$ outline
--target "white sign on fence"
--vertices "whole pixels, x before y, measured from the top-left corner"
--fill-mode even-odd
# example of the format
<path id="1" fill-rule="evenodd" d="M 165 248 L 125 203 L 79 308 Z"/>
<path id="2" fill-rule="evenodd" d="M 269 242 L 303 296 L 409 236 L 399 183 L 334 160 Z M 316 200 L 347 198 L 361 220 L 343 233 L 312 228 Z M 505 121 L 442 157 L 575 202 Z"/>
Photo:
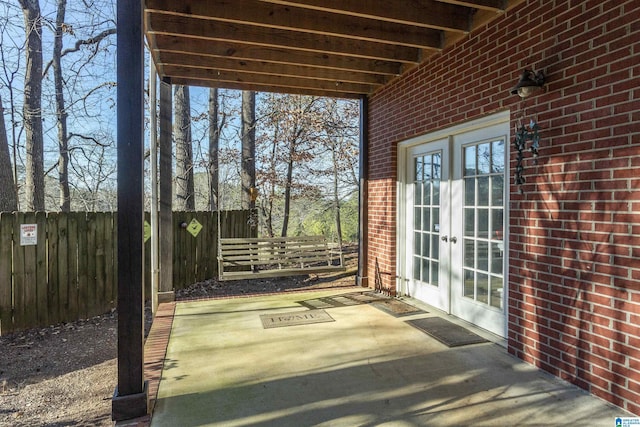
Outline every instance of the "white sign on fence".
<path id="1" fill-rule="evenodd" d="M 20 245 L 23 246 L 37 245 L 37 224 L 21 224 L 20 229 Z"/>

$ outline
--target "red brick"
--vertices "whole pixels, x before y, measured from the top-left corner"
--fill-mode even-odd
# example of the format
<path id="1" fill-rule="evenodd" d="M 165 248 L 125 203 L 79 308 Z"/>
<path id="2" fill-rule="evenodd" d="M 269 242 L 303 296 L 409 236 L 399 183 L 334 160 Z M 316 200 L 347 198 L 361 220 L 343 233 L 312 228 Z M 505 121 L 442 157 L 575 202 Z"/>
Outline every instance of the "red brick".
<path id="1" fill-rule="evenodd" d="M 387 284 L 395 283 L 397 142 L 507 108 L 511 109 L 511 130 L 520 115 L 536 116 L 541 128 L 540 155 L 538 164 L 525 160 L 526 186 L 510 186 L 509 317 L 509 352 L 525 360 L 590 390 L 611 402 L 639 412 L 638 381 L 625 389 L 623 354 L 639 344 L 637 325 L 640 321 L 640 266 L 634 261 L 640 257 L 640 180 L 636 177 L 640 162 L 640 66 L 636 65 L 640 47 L 640 24 L 636 18 L 640 13 L 640 1 L 564 0 L 546 3 L 530 0 L 510 11 L 507 19 L 495 21 L 413 70 L 410 74 L 388 85 L 370 98 L 370 166 L 371 174 L 370 227 L 380 235 L 370 236 L 370 278 L 377 256 Z M 544 93 L 524 102 L 508 94 L 525 65 L 544 70 L 548 78 Z M 628 368 L 640 373 L 640 358 L 630 359 Z M 512 149 L 511 168 L 515 168 L 515 153 Z"/>

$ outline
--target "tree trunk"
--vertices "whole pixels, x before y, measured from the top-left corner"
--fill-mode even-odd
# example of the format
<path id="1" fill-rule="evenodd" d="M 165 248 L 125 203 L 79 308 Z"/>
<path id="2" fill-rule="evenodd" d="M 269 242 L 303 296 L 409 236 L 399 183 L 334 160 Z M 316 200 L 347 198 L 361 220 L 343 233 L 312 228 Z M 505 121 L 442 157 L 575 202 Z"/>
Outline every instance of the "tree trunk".
<path id="1" fill-rule="evenodd" d="M 276 168 L 277 160 L 276 160 L 279 136 L 279 127 L 276 127 L 274 131 L 274 136 L 272 140 L 270 163 L 268 177 L 270 178 L 265 181 L 269 186 L 269 194 L 263 198 L 263 216 L 265 219 L 266 231 L 269 237 L 273 237 L 275 236 L 273 224 L 273 213 L 274 201 L 276 197 L 275 192 L 277 180 L 277 172 Z"/>
<path id="2" fill-rule="evenodd" d="M 42 112 L 41 108 L 42 100 L 42 71 L 43 67 L 42 46 L 42 21 L 39 0 L 19 0 L 24 16 L 27 49 L 26 54 L 26 66 L 24 84 L 24 103 L 23 110 L 26 145 L 26 175 L 25 179 L 26 195 L 26 209 L 34 211 L 44 210 L 44 173 Z"/>
<path id="3" fill-rule="evenodd" d="M 255 140 L 255 92 L 251 91 L 242 91 L 242 118 L 241 122 L 242 128 L 242 144 L 241 175 L 242 195 L 241 200 L 243 209 L 255 209 L 256 183 Z"/>
<path id="4" fill-rule="evenodd" d="M 333 190 L 335 213 L 336 227 L 337 237 L 337 241 L 340 247 L 342 247 L 342 240 L 341 217 L 341 207 L 339 193 L 339 183 L 338 162 L 335 144 L 332 144 L 333 175 Z"/>
<path id="5" fill-rule="evenodd" d="M 52 61 L 54 77 L 56 108 L 56 113 L 58 133 L 59 156 L 58 165 L 60 194 L 59 196 L 60 210 L 64 212 L 70 212 L 70 196 L 68 167 L 69 163 L 69 140 L 67 128 L 67 115 L 65 104 L 63 89 L 63 82 L 61 60 L 62 56 L 63 28 L 65 19 L 66 7 L 66 0 L 58 0 L 55 35 Z"/>
<path id="6" fill-rule="evenodd" d="M 15 183 L 13 178 L 11 160 L 9 147 L 4 118 L 4 111 L 1 96 L 0 98 L 0 212 L 6 212 L 15 211 L 18 209 L 17 202 L 17 196 Z"/>
<path id="7" fill-rule="evenodd" d="M 175 86 L 174 100 L 175 98 L 175 121 L 174 130 L 176 149 L 176 210 L 189 211 L 195 210 L 194 189 L 193 158 L 191 131 L 191 124 L 189 86 Z"/>
<path id="8" fill-rule="evenodd" d="M 218 116 L 219 109 L 218 88 L 211 88 L 209 94 L 209 166 L 208 170 L 209 178 L 209 196 L 208 205 L 210 211 L 216 211 L 219 207 L 219 150 L 220 132 Z"/>
<path id="9" fill-rule="evenodd" d="M 281 235 L 282 237 L 286 237 L 288 232 L 288 226 L 290 213 L 291 195 L 293 172 L 294 160 L 296 148 L 296 144 L 295 140 L 291 142 L 290 148 L 289 157 L 287 165 L 287 173 L 285 185 L 285 191 L 283 223 Z"/>

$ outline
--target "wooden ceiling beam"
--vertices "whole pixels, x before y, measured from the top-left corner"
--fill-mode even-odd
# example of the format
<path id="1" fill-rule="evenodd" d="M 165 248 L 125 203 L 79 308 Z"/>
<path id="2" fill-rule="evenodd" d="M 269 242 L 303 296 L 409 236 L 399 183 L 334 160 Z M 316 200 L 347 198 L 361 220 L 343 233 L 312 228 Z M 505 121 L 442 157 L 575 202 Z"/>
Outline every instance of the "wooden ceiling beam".
<path id="1" fill-rule="evenodd" d="M 387 0 L 370 0 L 366 1 L 358 0 L 261 0 L 263 2 L 311 9 L 311 10 L 327 12 L 380 20 L 407 25 L 411 25 L 463 33 L 470 31 L 470 17 L 475 9 L 463 6 L 432 0 L 410 0 L 403 2 L 401 7 L 396 7 Z"/>
<path id="2" fill-rule="evenodd" d="M 170 35 L 159 34 L 154 37 L 154 44 L 158 50 L 158 55 L 163 55 L 164 51 L 177 53 L 181 52 L 227 59 L 262 61 L 280 63 L 288 65 L 303 64 L 309 66 L 337 70 L 353 71 L 381 75 L 398 76 L 402 71 L 400 62 L 377 60 L 341 55 L 330 54 L 322 52 L 313 52 L 277 47 L 267 47 L 233 42 L 217 43 L 212 43 L 208 40 L 195 38 L 181 37 Z"/>
<path id="3" fill-rule="evenodd" d="M 204 39 L 214 42 L 226 41 L 230 42 L 252 44 L 257 46 L 278 47 L 331 54 L 352 56 L 356 57 L 416 64 L 420 62 L 421 50 L 416 48 L 389 44 L 355 40 L 344 38 L 293 31 L 254 26 L 218 21 L 213 24 L 211 20 L 202 19 L 159 13 L 150 13 L 147 17 L 147 33 L 151 35 L 164 34 Z"/>
<path id="4" fill-rule="evenodd" d="M 231 72 L 235 71 L 246 73 L 279 76 L 301 77 L 309 79 L 325 80 L 334 83 L 355 83 L 380 86 L 387 82 L 387 78 L 382 75 L 324 68 L 274 63 L 270 62 L 223 58 L 181 53 L 163 52 L 158 56 L 162 59 L 160 65 L 164 71 L 168 66 L 176 66 L 180 65 L 185 67 L 211 69 L 215 72 L 220 71 Z"/>
<path id="5" fill-rule="evenodd" d="M 467 7 L 499 13 L 505 11 L 505 4 L 508 1 L 502 0 L 441 0 L 444 2 L 451 4 L 463 6 Z"/>
<path id="6" fill-rule="evenodd" d="M 333 13 L 268 3 L 258 0 L 215 0 L 203 1 L 147 0 L 147 9 L 152 12 L 168 13 L 186 17 L 194 17 L 231 23 L 265 27 L 270 29 L 291 30 L 313 34 L 398 45 L 409 46 L 421 49 L 425 48 L 440 49 L 442 45 L 442 35 L 441 31 L 430 28 Z"/>
<path id="7" fill-rule="evenodd" d="M 465 37 L 469 32 L 481 27 L 525 0 L 340 0 L 145 0 L 146 35 L 152 55 L 161 75 L 171 77 L 174 83 L 235 89 L 306 94 L 321 96 L 356 97 L 374 92 L 392 79 L 415 67 L 427 58 Z"/>
<path id="8" fill-rule="evenodd" d="M 225 82 L 223 83 L 214 81 L 189 78 L 172 78 L 172 84 L 179 85 L 206 87 L 217 87 L 225 89 L 238 90 L 249 90 L 259 92 L 268 92 L 294 94 L 302 95 L 337 98 L 350 99 L 357 99 L 361 97 L 361 94 L 356 94 L 348 92 L 319 90 L 306 88 L 288 87 L 283 87 L 272 85 L 265 85 L 253 83 L 243 83 Z"/>
<path id="9" fill-rule="evenodd" d="M 172 82 L 176 79 L 182 79 L 205 80 L 218 83 L 221 87 L 229 87 L 225 84 L 235 83 L 240 85 L 255 84 L 263 86 L 273 86 L 283 88 L 313 89 L 319 92 L 330 92 L 351 93 L 355 96 L 359 94 L 372 92 L 376 85 L 342 82 L 335 82 L 313 79 L 308 79 L 300 77 L 280 76 L 246 73 L 238 71 L 230 72 L 199 68 L 192 68 L 183 66 L 165 65 L 163 69 L 167 76 L 171 77 Z"/>

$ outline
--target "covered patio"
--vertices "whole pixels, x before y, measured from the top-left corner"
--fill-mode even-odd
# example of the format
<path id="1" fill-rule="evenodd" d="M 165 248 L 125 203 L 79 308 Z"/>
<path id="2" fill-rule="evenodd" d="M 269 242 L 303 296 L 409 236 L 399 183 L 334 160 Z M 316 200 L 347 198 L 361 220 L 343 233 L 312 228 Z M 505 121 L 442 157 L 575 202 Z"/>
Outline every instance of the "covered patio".
<path id="1" fill-rule="evenodd" d="M 626 409 L 639 414 L 640 357 L 637 352 L 639 331 L 638 191 L 638 45 L 637 2 L 442 0 L 388 2 L 380 0 L 256 0 L 218 1 L 118 0 L 118 311 L 118 384 L 113 401 L 113 418 L 122 422 L 149 414 L 159 384 L 154 423 L 161 425 L 225 424 L 294 425 L 331 423 L 335 425 L 513 424 L 610 423 Z M 366 304 L 326 308 L 334 321 L 269 330 L 261 328 L 259 314 L 308 309 L 286 295 L 238 300 L 169 304 L 171 315 L 157 317 L 156 325 L 172 324 L 165 332 L 168 352 L 143 339 L 143 280 L 144 37 L 160 77 L 160 157 L 166 161 L 160 168 L 160 239 L 170 205 L 161 193 L 171 190 L 170 158 L 171 84 L 178 84 L 361 99 L 359 263 L 356 284 L 438 302 L 447 314 L 457 302 L 470 322 L 494 316 L 505 346 L 484 343 L 453 349 L 445 348 L 405 322 Z M 469 153 L 485 144 L 501 166 L 488 174 L 504 183 L 495 193 L 497 203 L 443 196 L 444 203 L 412 203 L 413 189 L 428 182 L 416 165 L 435 164 L 446 155 L 454 173 L 435 182 L 459 196 L 468 173 L 485 183 L 481 156 Z M 526 184 L 510 175 L 521 166 L 523 149 L 509 149 L 513 130 L 526 126 L 544 131 L 540 147 L 537 139 L 524 169 Z M 543 89 L 527 100 L 511 92 L 519 76 L 533 75 L 532 68 L 545 73 L 529 89 Z M 508 352 L 619 406 L 614 408 L 511 357 Z M 441 212 L 414 229 L 414 208 Z M 489 272 L 496 284 L 495 305 L 482 300 Z M 171 269 L 171 253 L 161 256 L 161 268 Z M 441 294 L 420 296 L 416 289 L 437 290 Z M 485 213 L 483 223 L 465 214 Z M 160 290 L 170 295 L 172 284 L 164 282 Z M 432 246 L 414 244 L 423 236 Z M 154 380 L 164 364 L 163 381 Z M 145 374 L 145 362 L 156 366 Z"/>
<path id="2" fill-rule="evenodd" d="M 171 84 L 361 99 L 360 195 L 360 251 L 357 281 L 360 286 L 369 287 L 367 188 L 368 160 L 367 155 L 368 97 L 386 85 L 522 2 L 523 0 L 495 0 L 403 2 L 391 7 L 384 1 L 269 0 L 213 1 L 119 0 L 117 5 L 118 23 L 117 75 L 118 81 L 118 209 L 121 220 L 118 225 L 118 309 L 120 314 L 118 344 L 118 382 L 113 401 L 114 420 L 125 420 L 146 414 L 149 391 L 143 370 L 143 294 L 142 265 L 144 145 L 144 38 L 160 79 L 159 167 L 160 293 L 170 298 L 171 253 L 162 248 L 170 247 L 168 227 L 171 211 Z"/>
<path id="3" fill-rule="evenodd" d="M 153 379 L 151 426 L 249 425 L 272 426 L 303 426 L 308 425 L 357 426 L 390 425 L 398 426 L 533 425 L 613 425 L 615 417 L 628 416 L 625 412 L 508 355 L 497 338 L 475 329 L 488 342 L 450 348 L 410 325 L 407 321 L 443 316 L 414 300 L 404 300 L 423 312 L 396 317 L 380 309 L 375 302 L 376 295 L 355 287 L 309 292 L 288 292 L 284 294 L 163 304 L 159 323 L 154 328 L 147 346 L 148 376 Z M 319 302 L 366 299 L 363 295 L 371 298 L 369 303 L 349 303 L 324 309 L 334 321 L 265 329 L 260 316 L 278 313 L 307 313 Z"/>

